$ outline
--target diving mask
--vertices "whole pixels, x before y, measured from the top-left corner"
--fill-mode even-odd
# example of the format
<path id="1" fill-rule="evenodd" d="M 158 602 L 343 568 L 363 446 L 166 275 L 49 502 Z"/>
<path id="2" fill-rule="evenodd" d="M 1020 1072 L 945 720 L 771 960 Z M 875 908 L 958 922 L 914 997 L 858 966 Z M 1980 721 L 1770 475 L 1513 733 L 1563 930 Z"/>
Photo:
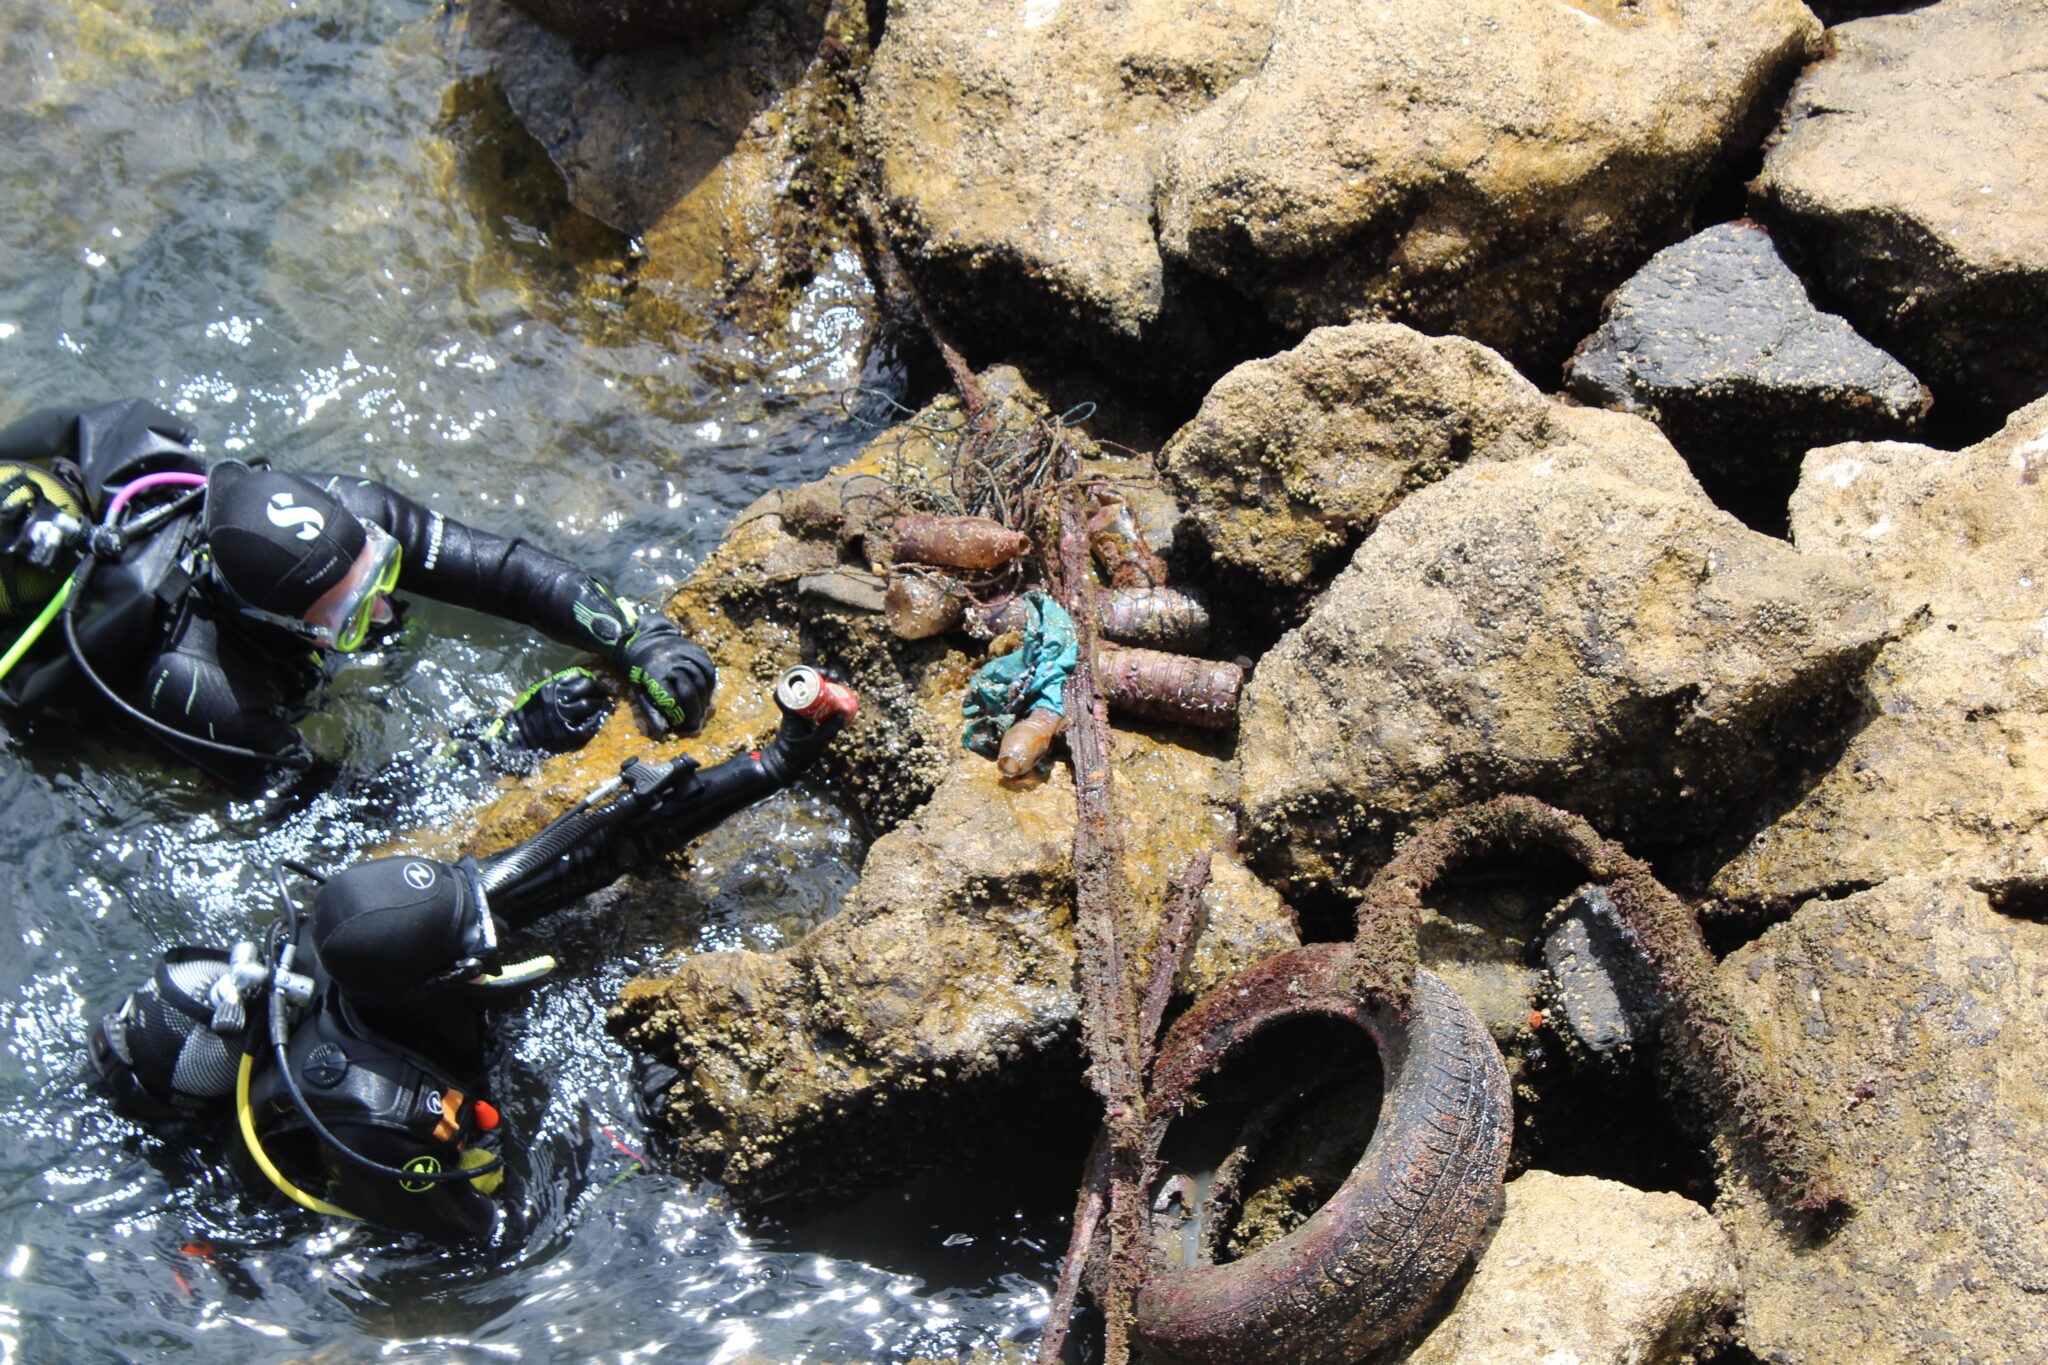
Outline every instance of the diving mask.
<path id="1" fill-rule="evenodd" d="M 401 570 L 402 548 L 390 534 L 373 523 L 363 522 L 365 542 L 343 577 L 311 604 L 301 617 L 289 617 L 254 606 L 228 588 L 241 612 L 294 633 L 323 648 L 348 654 L 362 647 L 375 623 L 393 619 L 386 597 L 394 590 Z M 217 572 L 216 581 L 228 586 Z"/>

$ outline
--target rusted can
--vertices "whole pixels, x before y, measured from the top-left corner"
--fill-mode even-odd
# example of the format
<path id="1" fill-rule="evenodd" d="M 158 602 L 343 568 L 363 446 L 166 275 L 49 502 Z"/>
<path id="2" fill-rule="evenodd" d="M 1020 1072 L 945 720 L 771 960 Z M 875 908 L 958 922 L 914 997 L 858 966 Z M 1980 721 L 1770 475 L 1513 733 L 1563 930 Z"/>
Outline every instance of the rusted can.
<path id="1" fill-rule="evenodd" d="M 1208 647 L 1210 632 L 1210 613 L 1204 601 L 1182 590 L 1164 587 L 1114 588 L 1097 592 L 1095 601 L 1099 630 L 1105 638 L 1124 644 L 1177 653 L 1198 653 Z"/>
<path id="2" fill-rule="evenodd" d="M 923 639 L 957 628 L 962 624 L 967 610 L 968 595 L 956 582 L 943 576 L 912 572 L 899 572 L 891 575 L 883 600 L 884 617 L 893 633 L 904 639 Z"/>
<path id="3" fill-rule="evenodd" d="M 1235 724 L 1244 671 L 1235 664 L 1143 649 L 1107 648 L 1099 654 L 1098 687 L 1110 708 L 1138 717 L 1210 729 L 1226 729 Z"/>
<path id="4" fill-rule="evenodd" d="M 1091 492 L 1086 524 L 1090 550 L 1112 585 L 1121 588 L 1155 587 L 1164 584 L 1168 576 L 1165 564 L 1148 543 L 1126 498 L 1113 490 L 1098 488 Z"/>
<path id="5" fill-rule="evenodd" d="M 1001 741 L 996 761 L 999 773 L 1005 778 L 1020 778 L 1036 767 L 1044 757 L 1053 739 L 1067 728 L 1067 718 L 1046 708 L 1031 711 L 1005 731 Z"/>
<path id="6" fill-rule="evenodd" d="M 899 562 L 913 562 L 953 568 L 983 571 L 997 568 L 1026 554 L 1031 547 L 1031 538 L 988 518 L 919 514 L 898 519 L 895 525 L 894 559 Z"/>
<path id="7" fill-rule="evenodd" d="M 850 688 L 827 679 L 815 669 L 800 665 L 785 672 L 775 689 L 775 699 L 782 710 L 801 716 L 814 724 L 826 723 L 837 717 L 849 722 L 858 714 L 859 698 Z"/>

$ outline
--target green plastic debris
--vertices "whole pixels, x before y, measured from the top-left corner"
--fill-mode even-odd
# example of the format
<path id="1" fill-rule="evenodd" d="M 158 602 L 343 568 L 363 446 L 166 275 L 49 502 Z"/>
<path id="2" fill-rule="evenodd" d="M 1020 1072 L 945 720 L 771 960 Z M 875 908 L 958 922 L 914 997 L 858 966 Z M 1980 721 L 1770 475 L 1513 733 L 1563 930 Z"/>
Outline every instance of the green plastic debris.
<path id="1" fill-rule="evenodd" d="M 1064 688 L 1076 665 L 1078 654 L 1074 623 L 1067 611 L 1041 590 L 1033 589 L 1024 594 L 1029 614 L 1020 648 L 988 662 L 971 679 L 961 708 L 967 721 L 962 738 L 964 747 L 993 758 L 1007 729 L 1035 708 L 1064 715 Z"/>

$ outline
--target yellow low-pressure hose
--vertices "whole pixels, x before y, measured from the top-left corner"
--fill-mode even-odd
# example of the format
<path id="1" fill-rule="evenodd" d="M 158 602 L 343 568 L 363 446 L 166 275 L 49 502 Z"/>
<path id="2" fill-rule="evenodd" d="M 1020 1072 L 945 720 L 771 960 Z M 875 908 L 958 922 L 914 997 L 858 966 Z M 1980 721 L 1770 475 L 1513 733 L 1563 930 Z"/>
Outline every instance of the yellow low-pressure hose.
<path id="1" fill-rule="evenodd" d="M 361 1221 L 359 1216 L 307 1193 L 290 1182 L 273 1164 L 264 1150 L 256 1133 L 250 1101 L 250 1085 L 254 1058 L 246 1053 L 241 1060 L 237 1081 L 236 1102 L 239 1127 L 246 1146 L 262 1172 L 278 1189 L 295 1202 L 312 1212 Z"/>

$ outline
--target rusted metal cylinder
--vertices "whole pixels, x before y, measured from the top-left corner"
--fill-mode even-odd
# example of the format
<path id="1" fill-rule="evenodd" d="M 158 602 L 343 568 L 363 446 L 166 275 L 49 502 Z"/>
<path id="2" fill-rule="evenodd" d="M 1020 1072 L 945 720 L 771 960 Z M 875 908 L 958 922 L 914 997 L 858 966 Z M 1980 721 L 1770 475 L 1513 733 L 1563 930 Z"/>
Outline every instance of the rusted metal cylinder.
<path id="1" fill-rule="evenodd" d="M 1210 614 L 1204 601 L 1186 592 L 1167 587 L 1115 588 L 1098 592 L 1095 597 L 1098 626 L 1104 637 L 1119 643 L 1175 653 L 1198 653 L 1207 648 L 1210 632 Z"/>
<path id="2" fill-rule="evenodd" d="M 941 576 L 912 572 L 891 574 L 884 596 L 884 616 L 892 632 L 903 639 L 923 639 L 960 627 L 965 616 L 968 600 L 966 592 L 955 581 Z"/>
<path id="3" fill-rule="evenodd" d="M 1034 709 L 1004 732 L 996 760 L 999 773 L 1006 778 L 1021 777 L 1036 767 L 1043 758 L 1054 738 L 1066 730 L 1067 718 L 1048 709 Z"/>
<path id="4" fill-rule="evenodd" d="M 1227 729 L 1235 724 L 1244 671 L 1235 664 L 1143 649 L 1105 648 L 1099 655 L 1098 687 L 1109 707 L 1138 717 L 1210 729 Z"/>
<path id="5" fill-rule="evenodd" d="M 1032 545 L 1029 537 L 988 518 L 919 514 L 900 518 L 895 524 L 894 560 L 970 570 L 991 570 L 1026 554 Z"/>
<path id="6" fill-rule="evenodd" d="M 1112 490 L 1096 489 L 1091 493 L 1086 522 L 1090 550 L 1113 586 L 1123 588 L 1163 586 L 1168 576 L 1165 564 L 1149 545 L 1126 498 Z"/>

